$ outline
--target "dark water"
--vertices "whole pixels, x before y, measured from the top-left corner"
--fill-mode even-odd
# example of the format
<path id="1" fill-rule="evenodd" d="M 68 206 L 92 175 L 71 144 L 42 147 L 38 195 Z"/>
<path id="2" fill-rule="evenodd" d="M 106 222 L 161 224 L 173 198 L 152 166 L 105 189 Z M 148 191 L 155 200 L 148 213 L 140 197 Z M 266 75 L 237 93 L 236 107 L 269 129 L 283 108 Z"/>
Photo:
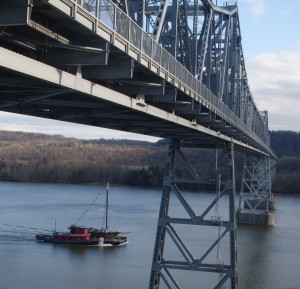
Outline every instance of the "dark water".
<path id="1" fill-rule="evenodd" d="M 103 214 L 105 188 L 96 186 L 33 184 L 1 183 L 0 196 L 0 289 L 82 289 L 89 288 L 118 289 L 142 289 L 148 287 L 149 278 L 161 191 L 116 187 L 110 189 L 110 218 L 109 223 L 112 229 L 117 229 L 128 233 L 129 244 L 116 248 L 58 246 L 36 242 L 35 233 L 54 228 L 55 219 L 57 231 L 65 231 L 70 224 L 75 223 L 99 192 L 103 192 L 95 204 L 78 224 L 99 227 L 103 226 Z M 272 229 L 244 226 L 238 228 L 239 289 L 283 289 L 287 287 L 300 287 L 300 198 L 288 197 L 276 197 L 276 226 Z M 176 272 L 176 277 L 183 288 L 191 289 L 202 288 L 213 288 L 216 276 L 202 273 Z M 186 241 L 195 255 L 209 247 L 217 233 L 216 229 L 204 228 L 198 236 L 195 228 L 189 228 L 185 234 L 189 236 Z M 212 196 L 208 194 L 187 193 L 186 197 L 197 209 L 204 210 Z M 166 256 L 178 257 L 178 250 L 172 247 L 166 248 Z M 182 211 L 178 203 L 172 202 L 172 211 L 179 215 Z M 226 237 L 222 249 L 222 258 L 228 258 Z M 226 200 L 220 209 L 225 215 Z M 214 253 L 209 258 L 213 261 L 215 257 Z M 187 228 L 178 228 L 182 233 Z"/>

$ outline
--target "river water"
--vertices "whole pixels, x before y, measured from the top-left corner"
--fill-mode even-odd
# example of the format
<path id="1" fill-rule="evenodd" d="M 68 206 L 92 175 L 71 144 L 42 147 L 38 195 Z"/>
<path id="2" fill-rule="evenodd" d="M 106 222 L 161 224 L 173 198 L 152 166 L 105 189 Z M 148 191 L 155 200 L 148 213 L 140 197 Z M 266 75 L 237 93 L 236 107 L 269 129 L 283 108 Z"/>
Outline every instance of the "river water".
<path id="1" fill-rule="evenodd" d="M 109 221 L 110 229 L 117 229 L 128 234 L 128 244 L 117 248 L 81 247 L 62 246 L 42 243 L 35 240 L 36 233 L 54 229 L 55 223 L 57 231 L 65 231 L 69 225 L 76 222 L 97 196 L 101 192 L 96 202 L 78 223 L 80 225 L 103 227 L 105 186 L 9 183 L 1 183 L 0 198 L 0 289 L 85 289 L 89 288 L 114 289 L 146 289 L 148 286 L 160 199 L 161 191 L 111 186 L 110 192 Z M 268 229 L 250 226 L 238 226 L 238 264 L 240 289 L 283 289 L 287 287 L 300 287 L 300 198 L 277 196 L 276 201 L 277 208 L 275 212 L 276 226 Z M 176 271 L 175 276 L 184 289 L 212 288 L 217 274 L 192 273 Z M 195 226 L 183 234 L 190 236 L 185 240 L 195 255 L 208 248 L 218 233 L 215 228 L 204 228 L 198 237 Z M 199 209 L 205 209 L 213 194 L 188 192 L 185 197 Z M 228 241 L 225 236 L 220 253 L 226 262 L 228 249 L 227 245 Z M 179 256 L 176 248 L 171 246 L 166 248 L 165 254 L 174 258 Z M 174 201 L 171 207 L 174 212 L 182 213 L 179 203 Z M 226 199 L 224 205 L 220 205 L 220 213 L 226 213 Z M 177 228 L 179 232 L 186 229 Z M 215 259 L 215 256 L 207 258 Z M 188 243 L 191 238 L 192 244 Z"/>

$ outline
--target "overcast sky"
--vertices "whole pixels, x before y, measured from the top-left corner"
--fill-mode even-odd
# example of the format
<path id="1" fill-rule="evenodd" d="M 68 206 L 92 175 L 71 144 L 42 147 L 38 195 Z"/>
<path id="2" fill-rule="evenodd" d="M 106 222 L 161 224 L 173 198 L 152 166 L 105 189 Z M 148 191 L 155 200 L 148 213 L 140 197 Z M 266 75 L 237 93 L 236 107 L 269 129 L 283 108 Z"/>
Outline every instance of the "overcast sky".
<path id="1" fill-rule="evenodd" d="M 300 10 L 300 1 L 288 0 L 284 1 L 276 0 L 238 0 L 239 14 L 242 36 L 243 51 L 245 56 L 248 79 L 252 94 L 259 110 L 269 110 L 269 130 L 287 130 L 300 131 L 300 34 L 299 30 L 300 24 L 300 18 L 298 14 Z M 80 125 L 54 121 L 0 112 L 0 130 L 6 130 L 38 132 L 49 134 L 56 134 L 81 138 L 123 138 L 155 141 L 156 139 L 134 134 Z"/>

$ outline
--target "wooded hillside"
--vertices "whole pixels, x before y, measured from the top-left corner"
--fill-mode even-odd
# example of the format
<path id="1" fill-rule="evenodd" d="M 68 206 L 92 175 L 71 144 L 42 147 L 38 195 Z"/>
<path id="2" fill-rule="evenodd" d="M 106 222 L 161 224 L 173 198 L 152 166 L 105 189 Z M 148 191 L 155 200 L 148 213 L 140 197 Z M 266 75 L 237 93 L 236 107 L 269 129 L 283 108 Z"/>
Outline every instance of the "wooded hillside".
<path id="1" fill-rule="evenodd" d="M 164 167 L 167 155 L 167 144 L 165 140 L 154 143 L 126 140 L 107 140 L 103 139 L 91 140 L 85 140 L 40 134 L 17 132 L 0 131 L 0 180 L 7 181 L 40 182 L 75 183 L 104 183 L 108 181 L 114 184 L 160 188 L 162 186 Z M 277 166 L 278 174 L 273 182 L 273 193 L 300 194 L 300 133 L 281 131 L 271 132 L 271 147 L 279 158 Z M 190 149 L 185 152 L 199 174 L 203 173 L 209 165 L 213 156 L 211 151 L 205 150 L 201 152 Z M 238 180 L 241 173 L 241 156 L 237 156 Z M 186 172 L 178 168 L 177 174 L 183 176 Z"/>
<path id="2" fill-rule="evenodd" d="M 13 181 L 36 182 L 81 183 L 104 183 L 109 180 L 113 184 L 140 185 L 139 175 L 147 173 L 152 174 L 154 183 L 156 183 L 156 178 L 161 178 L 161 176 L 155 176 L 161 171 L 157 168 L 165 158 L 165 147 L 153 147 L 151 143 L 143 142 L 123 141 L 93 140 L 89 141 L 72 138 L 67 138 L 60 136 L 52 136 L 40 134 L 12 132 L 3 132 L 0 132 L 0 176 L 1 180 Z M 147 187 L 151 184 L 143 184 Z"/>
<path id="3" fill-rule="evenodd" d="M 277 175 L 273 181 L 273 192 L 287 194 L 300 195 L 300 132 L 286 131 L 271 131 L 271 147 L 272 149 L 279 159 L 277 163 Z"/>

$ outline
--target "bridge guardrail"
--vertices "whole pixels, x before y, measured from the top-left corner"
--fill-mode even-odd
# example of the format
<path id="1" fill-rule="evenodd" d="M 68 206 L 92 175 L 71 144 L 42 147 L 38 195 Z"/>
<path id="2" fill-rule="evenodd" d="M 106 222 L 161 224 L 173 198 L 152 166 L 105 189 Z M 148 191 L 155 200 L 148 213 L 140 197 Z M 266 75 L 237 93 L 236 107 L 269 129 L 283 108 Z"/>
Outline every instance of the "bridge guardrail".
<path id="1" fill-rule="evenodd" d="M 171 74 L 182 83 L 190 88 L 196 96 L 196 101 L 202 100 L 202 104 L 212 109 L 215 113 L 250 137 L 262 146 L 269 150 L 266 144 L 266 140 L 261 139 L 252 129 L 235 114 L 215 95 L 198 80 L 179 62 L 166 50 L 120 9 L 113 3 L 109 0 L 96 0 L 88 5 L 82 0 L 72 0 L 72 1 L 86 10 L 105 25 L 117 33 L 129 43 L 163 68 L 167 73 Z"/>

